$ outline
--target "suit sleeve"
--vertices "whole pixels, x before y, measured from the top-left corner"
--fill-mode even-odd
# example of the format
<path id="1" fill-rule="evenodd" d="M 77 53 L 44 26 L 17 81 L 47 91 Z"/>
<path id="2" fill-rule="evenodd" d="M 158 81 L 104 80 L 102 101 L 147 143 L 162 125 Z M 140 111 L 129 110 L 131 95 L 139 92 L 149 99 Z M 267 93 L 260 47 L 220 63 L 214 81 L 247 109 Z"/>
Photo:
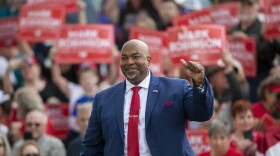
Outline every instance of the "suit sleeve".
<path id="1" fill-rule="evenodd" d="M 187 118 L 191 121 L 198 121 L 200 122 L 209 120 L 212 116 L 213 112 L 214 95 L 211 87 L 206 77 L 205 78 L 205 84 L 203 88 L 199 88 L 195 85 L 194 84 L 192 88 L 190 85 L 187 81 L 184 81 L 182 86 L 184 97 L 184 108 L 187 115 Z"/>
<path id="2" fill-rule="evenodd" d="M 85 136 L 82 142 L 81 147 L 81 151 L 80 156 L 96 156 L 103 155 L 104 143 L 102 132 L 102 129 L 100 120 L 99 116 L 100 110 L 101 109 L 98 102 L 99 95 L 98 93 L 95 97 L 95 99 L 93 105 L 93 110 L 92 110 Z"/>

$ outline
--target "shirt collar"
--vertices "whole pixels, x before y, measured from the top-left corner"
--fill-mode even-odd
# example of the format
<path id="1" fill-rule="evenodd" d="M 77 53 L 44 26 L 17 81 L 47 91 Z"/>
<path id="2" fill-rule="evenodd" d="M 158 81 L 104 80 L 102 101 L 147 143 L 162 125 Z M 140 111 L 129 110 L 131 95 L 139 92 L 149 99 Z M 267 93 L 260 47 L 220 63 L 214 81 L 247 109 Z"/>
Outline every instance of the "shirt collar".
<path id="1" fill-rule="evenodd" d="M 142 88 L 148 89 L 150 81 L 151 75 L 150 76 L 150 72 L 149 70 L 148 75 L 138 86 L 140 86 Z M 131 84 L 126 78 L 126 91 L 124 92 L 127 92 L 136 85 Z"/>

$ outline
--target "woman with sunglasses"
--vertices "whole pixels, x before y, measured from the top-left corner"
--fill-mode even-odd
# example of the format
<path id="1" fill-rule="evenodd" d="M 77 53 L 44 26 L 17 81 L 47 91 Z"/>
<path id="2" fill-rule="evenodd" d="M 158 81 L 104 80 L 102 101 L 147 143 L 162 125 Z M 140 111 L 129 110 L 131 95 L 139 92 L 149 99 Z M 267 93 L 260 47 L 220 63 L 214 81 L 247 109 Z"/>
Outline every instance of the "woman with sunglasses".
<path id="1" fill-rule="evenodd" d="M 10 146 L 7 140 L 4 136 L 0 135 L 0 156 L 11 156 L 11 151 Z"/>
<path id="2" fill-rule="evenodd" d="M 39 153 L 41 153 L 39 147 L 36 142 L 35 142 L 31 140 L 27 140 L 29 141 L 25 141 L 25 142 L 21 148 L 20 151 L 19 156 L 43 156 Z"/>

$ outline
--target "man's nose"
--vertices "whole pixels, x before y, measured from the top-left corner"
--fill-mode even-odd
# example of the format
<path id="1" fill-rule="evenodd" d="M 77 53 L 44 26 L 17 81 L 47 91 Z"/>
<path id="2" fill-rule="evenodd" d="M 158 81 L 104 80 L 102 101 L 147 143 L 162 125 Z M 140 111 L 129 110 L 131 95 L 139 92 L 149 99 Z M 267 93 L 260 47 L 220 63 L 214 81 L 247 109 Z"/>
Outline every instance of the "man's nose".
<path id="1" fill-rule="evenodd" d="M 134 64 L 135 63 L 133 59 L 130 57 L 129 57 L 127 61 L 127 64 Z"/>

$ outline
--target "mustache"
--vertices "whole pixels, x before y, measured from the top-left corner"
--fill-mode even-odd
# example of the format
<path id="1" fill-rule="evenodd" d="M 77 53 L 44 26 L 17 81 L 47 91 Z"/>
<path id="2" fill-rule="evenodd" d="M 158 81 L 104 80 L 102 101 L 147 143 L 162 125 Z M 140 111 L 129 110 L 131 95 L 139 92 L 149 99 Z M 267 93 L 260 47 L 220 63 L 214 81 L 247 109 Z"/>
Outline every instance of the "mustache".
<path id="1" fill-rule="evenodd" d="M 125 70 L 132 69 L 138 69 L 138 66 L 132 65 L 128 65 L 124 67 Z"/>

